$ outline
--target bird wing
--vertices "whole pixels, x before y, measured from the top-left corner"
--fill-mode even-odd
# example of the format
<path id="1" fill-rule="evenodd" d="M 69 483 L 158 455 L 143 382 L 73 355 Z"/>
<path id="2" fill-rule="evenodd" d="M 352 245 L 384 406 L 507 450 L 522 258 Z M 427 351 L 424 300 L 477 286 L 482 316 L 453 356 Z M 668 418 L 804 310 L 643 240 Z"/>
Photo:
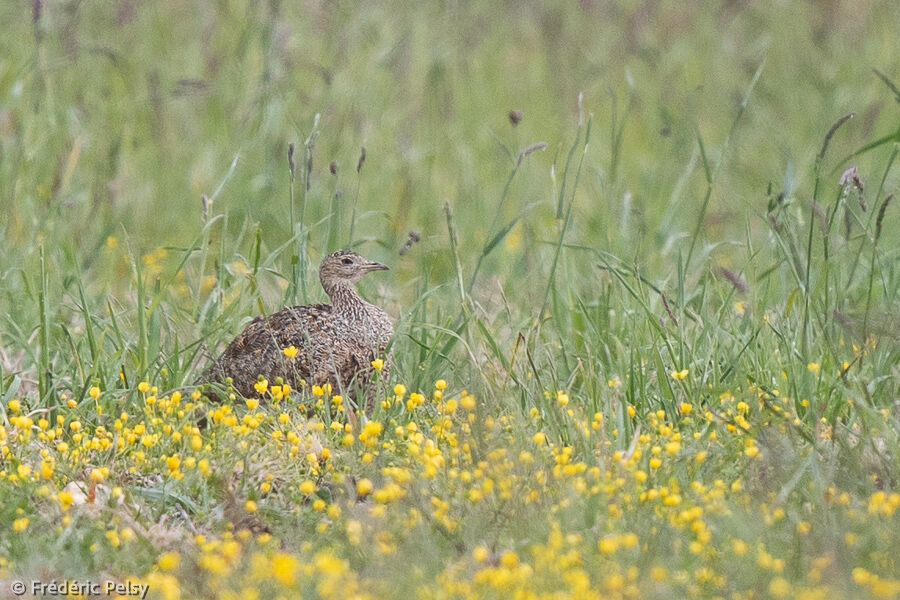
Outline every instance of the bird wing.
<path id="1" fill-rule="evenodd" d="M 278 377 L 295 384 L 299 377 L 311 383 L 322 383 L 335 377 L 335 366 L 343 363 L 346 350 L 340 342 L 340 325 L 337 321 L 332 306 L 325 304 L 310 305 L 289 307 L 266 317 L 256 317 L 228 346 L 213 369 L 226 377 L 232 377 L 236 388 L 246 395 L 255 382 L 258 375 L 262 375 L 272 382 Z M 297 347 L 299 353 L 292 359 L 287 359 L 282 350 L 291 346 Z"/>

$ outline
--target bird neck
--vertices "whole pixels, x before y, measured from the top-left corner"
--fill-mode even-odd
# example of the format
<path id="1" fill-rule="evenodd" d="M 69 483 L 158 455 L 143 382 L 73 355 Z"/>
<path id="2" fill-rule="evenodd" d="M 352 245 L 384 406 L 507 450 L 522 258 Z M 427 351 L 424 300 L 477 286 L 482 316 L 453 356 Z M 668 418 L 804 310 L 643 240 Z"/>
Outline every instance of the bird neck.
<path id="1" fill-rule="evenodd" d="M 352 283 L 345 281 L 341 281 L 325 287 L 325 290 L 331 300 L 333 306 L 336 311 L 341 312 L 364 307 L 366 303 L 359 295 Z"/>

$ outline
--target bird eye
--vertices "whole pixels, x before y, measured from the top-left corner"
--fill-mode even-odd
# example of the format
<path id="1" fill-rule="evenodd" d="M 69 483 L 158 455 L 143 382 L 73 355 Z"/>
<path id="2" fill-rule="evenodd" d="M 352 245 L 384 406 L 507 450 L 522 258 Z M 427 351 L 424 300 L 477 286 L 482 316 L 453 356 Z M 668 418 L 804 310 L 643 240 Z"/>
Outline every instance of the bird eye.
<path id="1" fill-rule="evenodd" d="M 343 258 L 342 260 L 342 264 L 346 265 L 350 265 L 353 263 L 352 259 L 348 258 Z"/>

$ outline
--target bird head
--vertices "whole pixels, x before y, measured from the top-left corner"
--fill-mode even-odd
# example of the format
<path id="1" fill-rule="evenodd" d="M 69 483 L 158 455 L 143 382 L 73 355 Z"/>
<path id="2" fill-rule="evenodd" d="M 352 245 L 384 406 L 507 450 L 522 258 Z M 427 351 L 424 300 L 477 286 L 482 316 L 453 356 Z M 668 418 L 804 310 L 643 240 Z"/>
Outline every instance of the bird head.
<path id="1" fill-rule="evenodd" d="M 319 272 L 321 282 L 326 291 L 340 283 L 346 282 L 352 284 L 358 281 L 368 272 L 380 270 L 388 270 L 387 266 L 381 263 L 370 260 L 353 251 L 344 249 L 333 253 L 325 257 L 321 264 Z"/>

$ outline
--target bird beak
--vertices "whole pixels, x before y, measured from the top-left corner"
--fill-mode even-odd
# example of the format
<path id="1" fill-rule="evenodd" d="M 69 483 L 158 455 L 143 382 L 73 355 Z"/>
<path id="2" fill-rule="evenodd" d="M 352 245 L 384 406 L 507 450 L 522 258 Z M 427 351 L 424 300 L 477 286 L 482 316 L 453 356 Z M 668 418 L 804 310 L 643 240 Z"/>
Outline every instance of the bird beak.
<path id="1" fill-rule="evenodd" d="M 389 270 L 389 267 L 383 264 L 378 262 L 372 261 L 364 265 L 367 272 L 368 271 Z"/>

